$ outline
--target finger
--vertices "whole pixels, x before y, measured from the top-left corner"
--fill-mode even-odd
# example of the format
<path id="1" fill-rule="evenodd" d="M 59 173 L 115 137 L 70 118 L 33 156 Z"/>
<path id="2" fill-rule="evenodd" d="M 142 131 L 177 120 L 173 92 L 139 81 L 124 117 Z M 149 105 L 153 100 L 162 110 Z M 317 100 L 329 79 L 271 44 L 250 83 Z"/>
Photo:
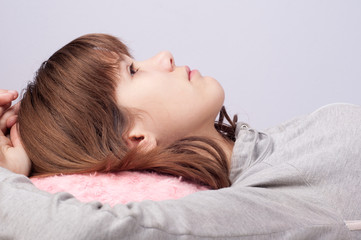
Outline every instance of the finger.
<path id="1" fill-rule="evenodd" d="M 0 127 L 1 133 L 2 131 L 5 135 L 7 131 L 6 123 L 7 125 L 6 121 L 7 123 L 7 118 L 1 117 L 0 120 Z"/>
<path id="2" fill-rule="evenodd" d="M 0 93 L 5 93 L 9 91 L 10 90 L 4 89 L 0 89 Z"/>
<path id="3" fill-rule="evenodd" d="M 18 103 L 12 107 L 8 109 L 3 113 L 2 117 L 0 114 L 0 128 L 2 132 L 6 132 L 7 129 L 5 128 L 9 128 L 16 122 L 16 118 L 13 116 L 17 116 L 19 110 L 20 104 Z"/>
<path id="4" fill-rule="evenodd" d="M 0 94 L 4 93 L 8 93 L 12 94 L 17 97 L 18 93 L 17 91 L 13 90 L 0 89 Z"/>
<path id="5" fill-rule="evenodd" d="M 0 131 L 0 148 L 3 152 L 5 150 L 3 149 L 10 147 L 8 146 L 12 146 L 11 141 L 9 138 L 4 135 L 2 131 Z"/>
<path id="6" fill-rule="evenodd" d="M 20 137 L 18 130 L 18 124 L 14 124 L 11 129 L 10 132 L 10 139 L 12 143 L 12 145 L 15 147 L 19 147 L 17 146 L 23 147 L 21 142 Z"/>
<path id="7" fill-rule="evenodd" d="M 14 100 L 18 98 L 18 94 L 19 95 L 17 91 L 13 90 L 8 91 L 12 94 L 13 94 L 13 96 Z"/>
<path id="8" fill-rule="evenodd" d="M 2 118 L 9 118 L 10 116 L 17 115 L 19 111 L 20 107 L 20 102 L 11 107 L 6 110 L 3 114 Z"/>
<path id="9" fill-rule="evenodd" d="M 0 105 L 4 105 L 10 103 L 18 97 L 18 93 L 15 91 L 6 91 L 2 90 L 0 93 Z"/>
<path id="10" fill-rule="evenodd" d="M 18 115 L 14 115 L 12 116 L 11 116 L 7 119 L 6 123 L 6 127 L 10 129 L 17 121 L 18 119 Z"/>
<path id="11" fill-rule="evenodd" d="M 7 111 L 8 111 L 10 110 L 6 110 L 11 106 L 11 101 L 6 104 L 1 106 L 0 104 L 0 117 Z M 17 103 L 11 107 L 11 112 L 14 112 L 12 113 L 17 114 L 19 112 L 20 106 L 20 102 Z"/>
<path id="12" fill-rule="evenodd" d="M 11 107 L 13 112 L 16 114 L 18 114 L 20 107 L 20 102 L 17 103 Z"/>
<path id="13" fill-rule="evenodd" d="M 11 102 L 7 102 L 9 103 L 5 103 L 4 105 L 0 105 L 0 118 L 2 116 L 11 105 Z"/>
<path id="14" fill-rule="evenodd" d="M 5 137 L 6 137 L 2 131 L 0 131 L 0 138 Z M 1 144 L 0 143 L 0 145 L 1 145 Z"/>

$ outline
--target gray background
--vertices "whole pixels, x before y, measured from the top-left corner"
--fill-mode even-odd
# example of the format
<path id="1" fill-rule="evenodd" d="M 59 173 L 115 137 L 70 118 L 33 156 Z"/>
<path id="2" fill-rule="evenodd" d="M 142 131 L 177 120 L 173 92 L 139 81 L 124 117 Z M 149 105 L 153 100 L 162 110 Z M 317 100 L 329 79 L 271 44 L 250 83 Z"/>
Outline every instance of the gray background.
<path id="1" fill-rule="evenodd" d="M 248 0 L 142 0 L 112 0 L 84 0 L 80 1 L 70 0 L 55 1 L 45 0 L 0 0 L 0 70 L 1 88 L 21 90 L 31 80 L 40 64 L 59 48 L 80 35 L 97 32 L 112 34 L 120 38 L 130 47 L 135 58 L 139 60 L 145 59 L 162 50 L 169 50 L 174 54 L 176 65 L 187 65 L 194 69 L 199 69 L 203 75 L 210 75 L 220 81 L 226 92 L 226 104 L 230 112 L 239 114 L 239 118 L 257 128 L 266 128 L 293 117 L 308 113 L 325 104 L 339 102 L 361 103 L 361 0 Z"/>

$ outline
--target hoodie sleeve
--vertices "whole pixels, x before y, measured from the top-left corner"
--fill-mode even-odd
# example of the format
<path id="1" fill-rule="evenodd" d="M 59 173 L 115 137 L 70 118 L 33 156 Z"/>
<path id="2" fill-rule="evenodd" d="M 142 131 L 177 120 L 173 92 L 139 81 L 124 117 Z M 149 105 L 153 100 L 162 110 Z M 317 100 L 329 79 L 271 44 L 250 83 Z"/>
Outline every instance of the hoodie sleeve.
<path id="1" fill-rule="evenodd" d="M 37 189 L 26 176 L 15 174 L 0 167 L 0 239 L 85 239 L 89 240 L 96 239 L 199 239 L 295 239 L 349 239 L 349 233 L 343 222 L 330 209 L 319 207 L 313 199 L 306 200 L 296 195 L 292 196 L 257 188 L 244 186 L 236 184 L 229 188 L 198 192 L 177 200 L 170 200 L 158 202 L 146 201 L 111 207 L 98 202 L 82 203 L 67 193 L 50 194 Z"/>

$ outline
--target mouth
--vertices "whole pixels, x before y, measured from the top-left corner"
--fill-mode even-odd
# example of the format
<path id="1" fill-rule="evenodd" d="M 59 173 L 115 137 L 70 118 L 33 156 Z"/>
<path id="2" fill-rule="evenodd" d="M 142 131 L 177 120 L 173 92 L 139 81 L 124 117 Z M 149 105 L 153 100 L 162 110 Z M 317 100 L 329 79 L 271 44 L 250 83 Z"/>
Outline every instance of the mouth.
<path id="1" fill-rule="evenodd" d="M 187 66 L 185 66 L 185 69 L 187 73 L 188 79 L 189 81 L 190 79 L 190 75 L 191 71 L 189 67 Z"/>
<path id="2" fill-rule="evenodd" d="M 195 69 L 193 70 L 192 70 L 187 66 L 185 66 L 186 71 L 188 76 L 188 80 L 190 81 L 193 75 L 197 72 L 199 71 Z"/>

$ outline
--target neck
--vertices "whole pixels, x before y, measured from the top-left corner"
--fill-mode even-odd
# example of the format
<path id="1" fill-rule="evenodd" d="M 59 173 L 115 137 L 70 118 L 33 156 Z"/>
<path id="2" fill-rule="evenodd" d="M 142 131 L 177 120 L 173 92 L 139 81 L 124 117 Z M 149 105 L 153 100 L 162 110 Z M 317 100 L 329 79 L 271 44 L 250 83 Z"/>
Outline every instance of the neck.
<path id="1" fill-rule="evenodd" d="M 214 140 L 218 143 L 225 153 L 227 158 L 229 168 L 231 165 L 231 158 L 233 150 L 234 144 L 234 142 L 225 138 L 215 129 L 214 138 Z"/>
<path id="2" fill-rule="evenodd" d="M 212 127 L 210 128 L 204 129 L 200 135 L 206 137 L 207 137 L 213 140 L 222 148 L 226 155 L 229 168 L 231 165 L 231 158 L 234 145 L 234 142 L 230 140 L 225 139 L 215 128 L 212 124 Z"/>

